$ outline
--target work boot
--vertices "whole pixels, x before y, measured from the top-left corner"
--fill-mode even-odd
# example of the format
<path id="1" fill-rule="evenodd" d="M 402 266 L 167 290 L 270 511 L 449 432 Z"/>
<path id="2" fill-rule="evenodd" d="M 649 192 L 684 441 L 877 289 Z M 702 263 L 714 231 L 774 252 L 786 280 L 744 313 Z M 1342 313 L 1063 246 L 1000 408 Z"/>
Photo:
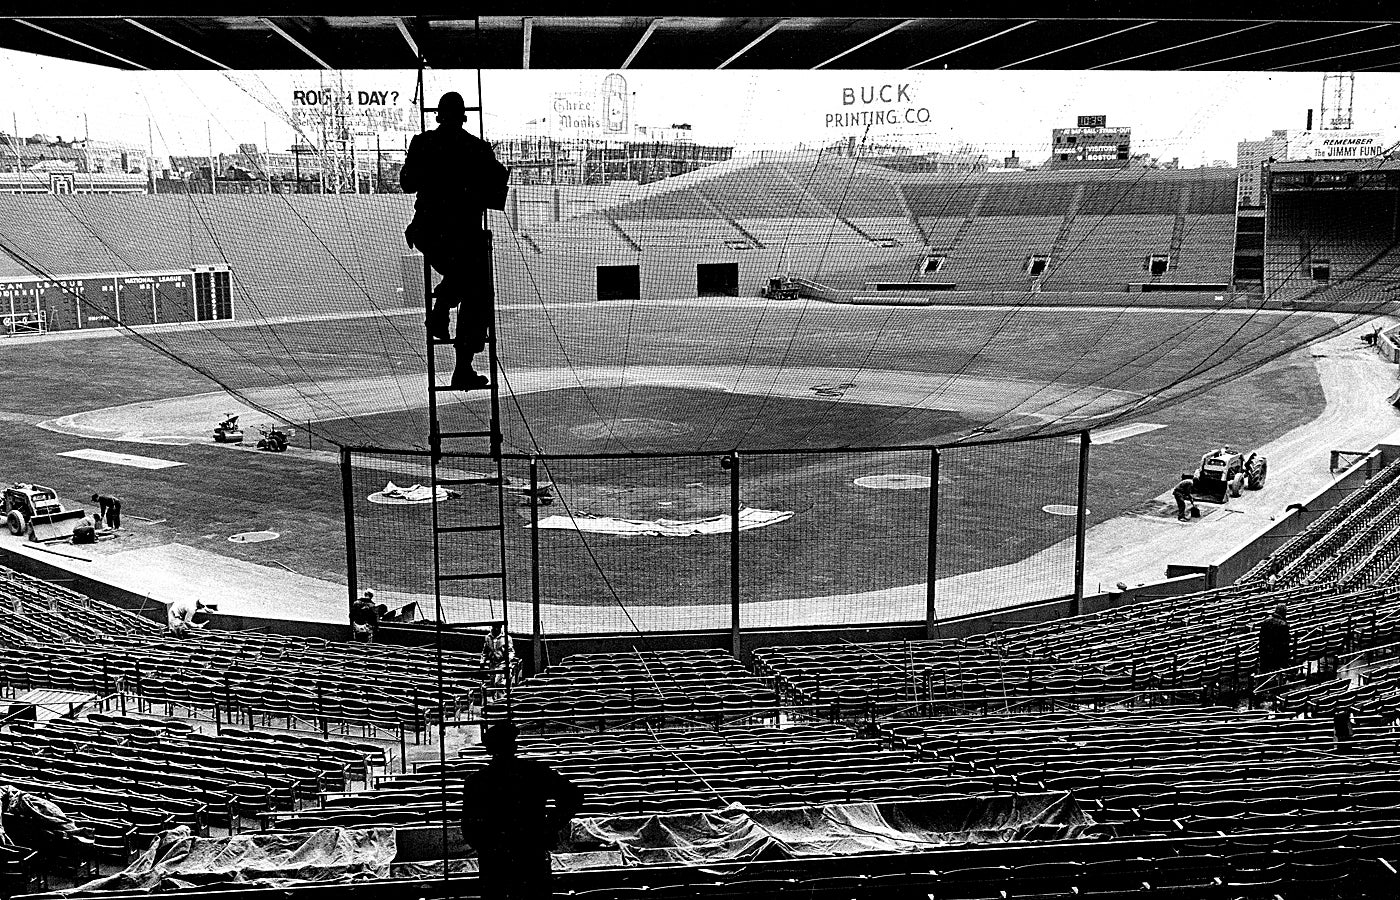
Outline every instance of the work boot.
<path id="1" fill-rule="evenodd" d="M 450 389 L 455 390 L 468 391 L 487 388 L 491 384 L 490 380 L 486 375 L 476 372 L 468 362 L 464 372 L 460 367 L 455 371 L 449 384 Z"/>

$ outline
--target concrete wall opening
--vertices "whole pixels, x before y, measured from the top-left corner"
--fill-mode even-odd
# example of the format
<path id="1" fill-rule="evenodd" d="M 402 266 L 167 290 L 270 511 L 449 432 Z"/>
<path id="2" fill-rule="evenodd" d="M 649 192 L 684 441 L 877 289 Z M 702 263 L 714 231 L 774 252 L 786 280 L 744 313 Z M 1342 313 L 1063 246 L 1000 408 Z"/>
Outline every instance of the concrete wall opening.
<path id="1" fill-rule="evenodd" d="M 640 267 L 636 265 L 597 266 L 597 300 L 617 300 L 640 299 Z"/>
<path id="2" fill-rule="evenodd" d="M 709 264 L 697 264 L 696 271 L 697 296 L 724 296 L 733 297 L 738 296 L 738 286 L 739 276 L 737 263 L 713 263 Z"/>

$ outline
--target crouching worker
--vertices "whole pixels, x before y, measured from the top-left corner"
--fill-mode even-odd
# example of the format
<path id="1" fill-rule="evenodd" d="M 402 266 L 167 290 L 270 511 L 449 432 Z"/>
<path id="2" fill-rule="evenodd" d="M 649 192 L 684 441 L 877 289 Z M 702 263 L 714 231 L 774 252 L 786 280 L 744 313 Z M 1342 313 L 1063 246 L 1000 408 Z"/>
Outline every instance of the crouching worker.
<path id="1" fill-rule="evenodd" d="M 491 762 L 467 776 L 464 786 L 463 838 L 478 853 L 479 885 L 482 900 L 548 900 L 552 895 L 551 851 L 581 806 L 585 795 L 575 784 L 540 761 L 516 757 L 518 730 L 512 722 L 503 722 L 488 728 L 482 738 Z"/>
<path id="2" fill-rule="evenodd" d="M 168 628 L 172 635 L 184 636 L 192 630 L 207 628 L 207 621 L 196 621 L 197 616 L 218 611 L 217 604 L 189 598 L 182 598 L 172 603 L 168 609 Z"/>
<path id="3" fill-rule="evenodd" d="M 1177 517 L 1179 521 L 1188 521 L 1187 510 L 1188 505 L 1194 511 L 1196 507 L 1192 494 L 1194 482 L 1190 473 L 1183 473 L 1181 480 L 1173 489 L 1172 493 L 1177 509 Z"/>

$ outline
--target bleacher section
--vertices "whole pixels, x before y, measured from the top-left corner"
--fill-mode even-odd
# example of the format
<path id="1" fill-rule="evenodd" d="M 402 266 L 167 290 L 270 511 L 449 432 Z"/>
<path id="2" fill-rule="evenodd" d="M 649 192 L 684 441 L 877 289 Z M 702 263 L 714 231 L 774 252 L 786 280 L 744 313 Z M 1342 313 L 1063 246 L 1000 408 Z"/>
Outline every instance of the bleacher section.
<path id="1" fill-rule="evenodd" d="M 366 312 L 408 305 L 396 291 L 402 285 L 399 256 L 404 248 L 403 229 L 412 216 L 412 195 L 134 195 L 93 195 L 0 195 L 0 238 L 43 272 L 58 275 L 164 271 L 226 263 L 233 274 L 234 303 L 241 317 L 276 317 L 315 305 L 319 312 Z M 0 251 L 0 278 L 34 273 Z"/>
<path id="2" fill-rule="evenodd" d="M 956 246 L 949 252 L 947 261 L 937 275 L 937 280 L 955 282 L 961 287 L 969 286 L 996 287 L 1009 290 L 1025 290 L 1032 280 L 1028 272 L 1028 261 L 1031 256 L 1049 256 L 1062 223 L 1062 217 L 998 217 L 977 217 Z"/>
<path id="3" fill-rule="evenodd" d="M 1166 280 L 1179 280 L 1178 273 L 1169 268 L 1165 276 L 1151 276 L 1148 269 L 1148 257 L 1152 254 L 1169 255 L 1176 221 L 1175 215 L 1125 215 L 1103 216 L 1079 215 L 1064 234 L 1060 253 L 1051 262 L 1042 287 L 1047 290 L 1101 289 L 1104 284 L 1115 284 L 1121 291 L 1131 283 Z M 1227 254 L 1215 257 L 1228 262 Z"/>
<path id="4" fill-rule="evenodd" d="M 1396 205 L 1400 200 L 1394 192 L 1340 191 L 1300 191 L 1296 192 L 1275 192 L 1270 195 L 1267 232 L 1265 285 L 1266 297 L 1283 303 L 1296 300 L 1311 291 L 1325 290 L 1331 284 L 1345 283 L 1396 241 Z M 1326 278 L 1316 277 L 1313 266 L 1325 261 L 1328 267 Z"/>

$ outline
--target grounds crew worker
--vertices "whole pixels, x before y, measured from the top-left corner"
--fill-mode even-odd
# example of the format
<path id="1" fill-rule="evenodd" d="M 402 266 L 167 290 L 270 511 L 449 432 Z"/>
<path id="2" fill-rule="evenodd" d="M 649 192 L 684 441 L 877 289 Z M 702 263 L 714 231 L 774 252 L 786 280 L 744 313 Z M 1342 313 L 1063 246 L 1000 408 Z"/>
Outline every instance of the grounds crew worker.
<path id="1" fill-rule="evenodd" d="M 552 896 L 550 852 L 558 841 L 560 830 L 566 828 L 581 806 L 585 796 L 577 786 L 542 762 L 516 757 L 518 728 L 509 721 L 491 726 L 482 737 L 491 762 L 465 777 L 462 827 L 464 840 L 478 853 L 479 885 L 482 900 L 545 900 Z"/>
<path id="2" fill-rule="evenodd" d="M 1188 502 L 1192 509 L 1196 509 L 1192 495 L 1194 484 L 1192 476 L 1188 473 L 1183 473 L 1181 481 L 1174 487 L 1172 494 L 1176 503 L 1179 521 L 1189 521 L 1186 511 Z"/>
<path id="3" fill-rule="evenodd" d="M 94 493 L 91 498 L 93 502 L 98 503 L 99 507 L 99 516 L 105 520 L 108 527 L 114 529 L 120 529 L 122 502 L 120 498 L 112 495 Z"/>
<path id="4" fill-rule="evenodd" d="M 439 127 L 415 136 L 410 143 L 399 179 L 404 193 L 417 193 L 414 216 L 404 235 L 410 248 L 420 249 L 429 265 L 441 275 L 427 323 L 429 333 L 438 340 L 448 341 L 450 309 L 460 306 L 455 340 L 456 366 L 449 386 L 456 391 L 490 387 L 489 378 L 472 369 L 472 356 L 484 349 L 492 315 L 489 250 L 480 219 L 485 209 L 504 209 L 508 188 L 509 170 L 497 160 L 490 145 L 463 128 L 466 114 L 464 100 L 458 92 L 447 92 L 440 98 L 436 112 Z"/>
<path id="5" fill-rule="evenodd" d="M 202 629 L 207 626 L 207 622 L 196 622 L 195 617 L 199 614 L 218 610 L 217 604 L 193 599 L 186 597 L 174 601 L 168 609 L 168 626 L 171 633 L 177 636 L 182 636 L 194 629 Z"/>

